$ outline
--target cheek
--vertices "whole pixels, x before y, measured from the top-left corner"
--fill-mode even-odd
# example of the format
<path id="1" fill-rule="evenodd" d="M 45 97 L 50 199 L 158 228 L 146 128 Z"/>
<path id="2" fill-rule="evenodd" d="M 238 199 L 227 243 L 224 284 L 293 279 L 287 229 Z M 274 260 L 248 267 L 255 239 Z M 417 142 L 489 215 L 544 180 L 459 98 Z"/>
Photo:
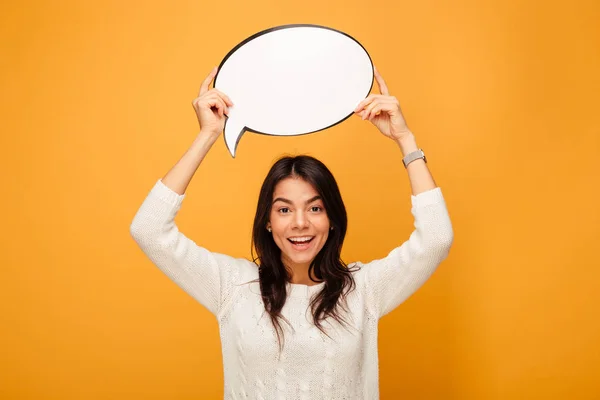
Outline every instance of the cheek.
<path id="1" fill-rule="evenodd" d="M 326 217 L 324 220 L 319 221 L 319 222 L 314 224 L 315 227 L 318 233 L 321 237 L 321 239 L 319 242 L 318 246 L 319 250 L 323 247 L 327 240 L 331 232 L 330 232 L 329 228 L 330 226 L 329 221 Z"/>
<path id="2" fill-rule="evenodd" d="M 273 239 L 279 248 L 283 250 L 283 248 L 287 240 L 286 238 L 288 234 L 288 224 L 285 219 L 278 216 L 272 216 L 271 221 L 270 220 L 272 231 L 272 235 Z"/>
<path id="3" fill-rule="evenodd" d="M 315 220 L 313 224 L 319 231 L 324 232 L 328 232 L 330 225 L 329 219 L 328 217 L 324 215 Z"/>
<path id="4" fill-rule="evenodd" d="M 272 229 L 274 233 L 280 233 L 286 230 L 287 225 L 286 220 L 275 214 L 271 216 L 270 222 Z"/>

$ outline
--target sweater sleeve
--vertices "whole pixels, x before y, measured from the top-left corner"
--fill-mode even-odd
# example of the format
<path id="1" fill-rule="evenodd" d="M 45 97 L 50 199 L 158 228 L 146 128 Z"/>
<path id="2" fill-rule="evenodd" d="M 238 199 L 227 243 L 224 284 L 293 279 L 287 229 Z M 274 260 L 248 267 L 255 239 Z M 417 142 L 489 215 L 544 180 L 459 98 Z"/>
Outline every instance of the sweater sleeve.
<path id="1" fill-rule="evenodd" d="M 150 260 L 174 282 L 216 316 L 231 292 L 230 277 L 234 269 L 247 260 L 237 259 L 221 254 L 211 252 L 199 246 L 180 232 L 174 220 L 186 195 L 180 195 L 169 188 L 159 179 L 152 189 L 134 217 L 130 227 L 130 233 L 135 241 Z"/>
<path id="2" fill-rule="evenodd" d="M 411 212 L 414 217 L 414 230 L 407 241 L 390 252 L 385 258 L 373 261 L 362 266 L 366 286 L 368 303 L 372 313 L 379 319 L 393 310 L 419 289 L 448 255 L 453 241 L 453 229 L 440 187 L 430 190 L 411 197 L 412 208 Z"/>

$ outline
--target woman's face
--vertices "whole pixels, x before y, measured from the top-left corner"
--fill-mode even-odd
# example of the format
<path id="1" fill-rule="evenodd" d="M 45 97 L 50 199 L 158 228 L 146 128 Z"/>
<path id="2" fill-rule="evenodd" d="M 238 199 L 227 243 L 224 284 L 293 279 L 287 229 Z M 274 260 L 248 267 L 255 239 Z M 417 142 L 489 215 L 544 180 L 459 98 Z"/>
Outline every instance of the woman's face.
<path id="1" fill-rule="evenodd" d="M 272 230 L 273 239 L 281 251 L 282 262 L 289 268 L 302 270 L 307 269 L 326 242 L 329 233 L 330 223 L 322 200 L 313 186 L 309 183 L 300 178 L 294 178 L 290 177 L 280 181 L 276 186 L 273 195 L 273 201 L 270 216 L 270 221 L 266 227 Z"/>

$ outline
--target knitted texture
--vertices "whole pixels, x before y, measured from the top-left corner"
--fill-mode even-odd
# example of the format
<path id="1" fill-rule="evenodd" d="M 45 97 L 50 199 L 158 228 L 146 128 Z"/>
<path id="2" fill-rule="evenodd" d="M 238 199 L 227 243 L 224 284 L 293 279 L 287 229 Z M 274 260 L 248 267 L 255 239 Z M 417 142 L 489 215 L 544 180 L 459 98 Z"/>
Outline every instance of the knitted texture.
<path id="1" fill-rule="evenodd" d="M 279 352 L 276 333 L 264 308 L 258 283 L 248 283 L 258 278 L 258 266 L 250 261 L 212 252 L 200 246 L 180 232 L 174 220 L 185 197 L 171 190 L 159 178 L 137 212 L 130 227 L 131 235 L 148 258 L 173 281 L 212 313 L 218 319 L 223 357 L 225 399 L 379 399 L 379 384 L 377 340 L 379 319 L 397 307 L 421 286 L 448 255 L 453 239 L 453 230 L 441 189 L 436 188 L 411 197 L 415 228 L 408 240 L 381 259 L 364 264 L 360 262 L 350 264 L 357 287 L 347 297 L 349 327 L 344 327 L 329 318 L 323 324 L 330 338 L 314 326 L 309 305 L 311 297 L 323 289 L 324 282 L 313 286 L 287 283 L 288 296 L 281 313 L 291 323 L 291 328 L 283 321 L 285 346 L 283 352 Z"/>

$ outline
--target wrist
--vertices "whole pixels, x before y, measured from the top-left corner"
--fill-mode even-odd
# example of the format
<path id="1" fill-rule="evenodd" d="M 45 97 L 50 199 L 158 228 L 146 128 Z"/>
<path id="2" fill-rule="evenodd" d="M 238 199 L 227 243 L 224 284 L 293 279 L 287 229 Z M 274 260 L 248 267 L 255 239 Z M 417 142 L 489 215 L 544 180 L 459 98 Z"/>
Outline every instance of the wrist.
<path id="1" fill-rule="evenodd" d="M 402 152 L 403 156 L 405 156 L 411 152 L 419 150 L 419 148 L 417 145 L 415 135 L 410 132 L 394 140 L 400 148 Z"/>
<path id="2" fill-rule="evenodd" d="M 206 130 L 202 130 L 202 128 L 196 138 L 196 142 L 197 141 L 204 143 L 208 143 L 212 145 L 217 140 L 220 135 L 220 133 L 216 133 Z"/>
<path id="3" fill-rule="evenodd" d="M 210 149 L 217 139 L 219 135 L 216 135 L 210 132 L 201 131 L 196 137 L 192 146 L 199 149 L 206 149 L 206 150 Z"/>

